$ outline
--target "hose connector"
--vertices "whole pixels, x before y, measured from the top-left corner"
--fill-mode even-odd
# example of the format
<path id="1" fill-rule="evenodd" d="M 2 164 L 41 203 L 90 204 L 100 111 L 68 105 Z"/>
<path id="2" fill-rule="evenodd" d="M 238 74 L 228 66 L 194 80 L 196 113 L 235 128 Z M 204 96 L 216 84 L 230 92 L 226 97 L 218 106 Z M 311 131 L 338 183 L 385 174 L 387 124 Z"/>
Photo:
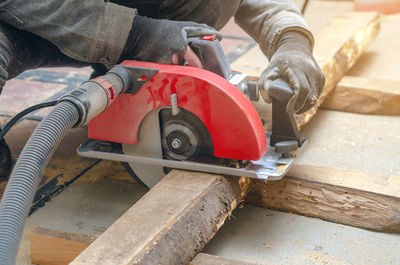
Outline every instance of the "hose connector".
<path id="1" fill-rule="evenodd" d="M 80 113 L 78 123 L 73 127 L 79 127 L 87 123 L 92 119 L 104 111 L 116 98 L 121 93 L 122 93 L 128 89 L 130 85 L 130 79 L 129 74 L 124 67 L 116 66 L 109 71 L 105 76 L 97 77 L 81 84 L 78 88 L 60 98 L 58 102 L 67 101 L 73 103 L 77 108 Z"/>

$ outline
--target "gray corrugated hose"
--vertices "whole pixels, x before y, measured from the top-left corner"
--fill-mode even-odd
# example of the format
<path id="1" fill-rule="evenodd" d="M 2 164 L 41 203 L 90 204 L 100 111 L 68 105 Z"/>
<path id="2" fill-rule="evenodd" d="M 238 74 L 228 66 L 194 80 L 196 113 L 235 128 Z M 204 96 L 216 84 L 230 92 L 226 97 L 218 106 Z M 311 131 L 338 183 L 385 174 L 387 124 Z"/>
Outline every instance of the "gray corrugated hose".
<path id="1" fill-rule="evenodd" d="M 78 122 L 79 116 L 78 110 L 73 103 L 65 101 L 57 104 L 51 112 L 39 125 L 25 146 L 15 166 L 0 204 L 0 265 L 10 265 L 15 263 L 17 253 L 20 239 L 24 226 L 25 221 L 28 215 L 31 204 L 43 172 L 49 160 L 57 146 L 68 131 L 71 128 Z"/>

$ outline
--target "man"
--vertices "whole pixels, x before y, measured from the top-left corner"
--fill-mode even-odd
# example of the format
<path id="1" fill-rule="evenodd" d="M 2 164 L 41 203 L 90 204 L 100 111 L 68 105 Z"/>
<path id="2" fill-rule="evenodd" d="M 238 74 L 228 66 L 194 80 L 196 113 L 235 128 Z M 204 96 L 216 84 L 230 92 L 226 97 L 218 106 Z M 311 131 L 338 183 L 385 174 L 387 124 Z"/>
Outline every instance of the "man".
<path id="1" fill-rule="evenodd" d="M 268 86 L 271 81 L 280 78 L 289 83 L 295 93 L 287 109 L 297 114 L 306 111 L 315 103 L 324 85 L 324 77 L 312 55 L 313 38 L 296 6 L 288 0 L 128 0 L 105 1 L 101 0 L 51 0 L 39 1 L 7 0 L 0 3 L 0 43 L 0 88 L 9 79 L 28 69 L 42 66 L 81 65 L 91 65 L 98 70 L 104 70 L 126 59 L 130 59 L 163 63 L 182 64 L 186 61 L 192 66 L 199 66 L 199 60 L 188 47 L 187 37 L 219 34 L 215 29 L 220 30 L 233 15 L 236 22 L 253 38 L 259 43 L 261 49 L 270 62 L 262 74 L 258 83 L 262 96 L 266 102 L 271 102 Z"/>

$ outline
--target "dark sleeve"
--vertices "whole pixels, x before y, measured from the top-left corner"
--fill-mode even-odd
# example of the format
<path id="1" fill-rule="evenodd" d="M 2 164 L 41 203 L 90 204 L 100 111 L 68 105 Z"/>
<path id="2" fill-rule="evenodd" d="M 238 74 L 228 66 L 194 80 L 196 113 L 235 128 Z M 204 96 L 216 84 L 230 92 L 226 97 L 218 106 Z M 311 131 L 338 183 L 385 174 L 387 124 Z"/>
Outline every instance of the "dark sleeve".
<path id="1" fill-rule="evenodd" d="M 313 35 L 309 30 L 297 6 L 291 0 L 242 0 L 242 1 L 235 15 L 235 22 L 244 29 L 252 38 L 258 42 L 261 49 L 269 60 L 275 51 L 277 42 L 282 34 L 288 31 L 297 31 L 302 33 L 309 38 L 312 46 L 314 42 Z"/>
<path id="2" fill-rule="evenodd" d="M 15 27 L 32 33 L 46 39 L 55 45 L 66 55 L 80 61 L 93 63 L 101 63 L 107 66 L 110 66 L 116 63 L 122 52 L 132 25 L 137 10 L 100 0 L 42 0 L 38 1 L 24 0 L 9 0 L 0 2 L 0 20 Z"/>

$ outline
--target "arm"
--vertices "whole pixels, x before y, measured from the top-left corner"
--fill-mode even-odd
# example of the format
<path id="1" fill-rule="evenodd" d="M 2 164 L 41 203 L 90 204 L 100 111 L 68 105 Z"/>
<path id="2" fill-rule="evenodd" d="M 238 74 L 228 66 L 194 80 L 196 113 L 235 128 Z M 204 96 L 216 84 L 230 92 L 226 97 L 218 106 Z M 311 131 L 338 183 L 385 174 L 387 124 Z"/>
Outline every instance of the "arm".
<path id="1" fill-rule="evenodd" d="M 258 42 L 261 49 L 270 62 L 268 66 L 263 72 L 260 77 L 259 82 L 260 91 L 265 101 L 270 102 L 269 85 L 274 79 L 282 79 L 288 83 L 294 91 L 293 97 L 289 102 L 287 110 L 291 112 L 301 113 L 307 110 L 314 105 L 324 85 L 324 77 L 315 60 L 312 55 L 312 49 L 314 42 L 312 34 L 309 30 L 300 12 L 295 4 L 288 0 L 243 0 L 240 5 L 235 17 L 235 21 L 239 25 L 252 37 Z"/>
<path id="2" fill-rule="evenodd" d="M 247 32 L 253 39 L 259 43 L 261 49 L 269 60 L 274 52 L 275 52 L 278 41 L 283 34 L 290 31 L 294 31 L 302 33 L 306 37 L 308 38 L 312 47 L 314 41 L 312 33 L 309 30 L 297 6 L 291 0 L 243 0 L 235 16 L 235 22 Z"/>

